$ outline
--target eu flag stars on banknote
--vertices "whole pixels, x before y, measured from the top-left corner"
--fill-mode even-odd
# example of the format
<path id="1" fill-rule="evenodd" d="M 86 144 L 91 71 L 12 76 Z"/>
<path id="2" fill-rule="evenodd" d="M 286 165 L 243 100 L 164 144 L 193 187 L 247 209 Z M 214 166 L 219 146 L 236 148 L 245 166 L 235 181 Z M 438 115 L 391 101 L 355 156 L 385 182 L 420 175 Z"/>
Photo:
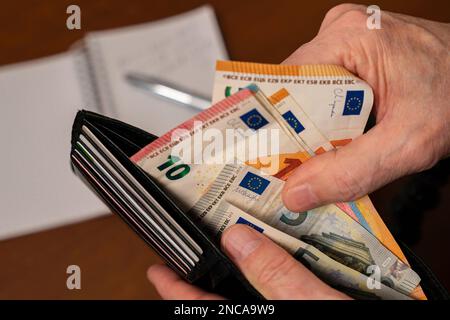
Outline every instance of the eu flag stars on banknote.
<path id="1" fill-rule="evenodd" d="M 348 92 L 347 90 L 344 106 L 343 115 L 360 115 L 362 109 L 364 98 L 364 91 L 360 90 L 349 90 Z"/>

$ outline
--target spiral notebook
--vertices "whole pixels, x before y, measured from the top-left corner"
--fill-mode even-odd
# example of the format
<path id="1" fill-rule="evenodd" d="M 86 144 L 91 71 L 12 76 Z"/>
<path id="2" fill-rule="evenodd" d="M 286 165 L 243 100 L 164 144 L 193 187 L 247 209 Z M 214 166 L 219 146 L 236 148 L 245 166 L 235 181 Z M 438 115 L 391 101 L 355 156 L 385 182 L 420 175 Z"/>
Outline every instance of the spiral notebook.
<path id="1" fill-rule="evenodd" d="M 67 129 L 78 109 L 97 111 L 158 134 L 162 134 L 178 123 L 193 116 L 198 110 L 187 108 L 155 97 L 130 85 L 124 77 L 131 72 L 138 72 L 178 85 L 206 96 L 211 95 L 215 61 L 227 57 L 223 41 L 213 10 L 208 6 L 203 6 L 191 11 L 159 21 L 116 29 L 89 33 L 68 52 L 43 59 L 0 68 L 0 93 L 4 115 L 0 120 L 0 141 L 5 153 L 0 168 L 2 179 L 0 186 L 0 198 L 3 208 L 0 239 L 16 236 L 86 219 L 107 213 L 109 210 L 73 177 L 66 159 L 69 139 Z"/>

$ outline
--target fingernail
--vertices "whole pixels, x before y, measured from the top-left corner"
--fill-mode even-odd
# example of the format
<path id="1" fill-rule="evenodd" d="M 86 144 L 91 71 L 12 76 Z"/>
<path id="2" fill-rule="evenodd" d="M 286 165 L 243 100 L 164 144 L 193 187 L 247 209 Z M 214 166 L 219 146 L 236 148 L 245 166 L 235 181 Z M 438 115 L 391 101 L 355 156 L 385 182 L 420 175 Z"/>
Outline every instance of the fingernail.
<path id="1" fill-rule="evenodd" d="M 254 231 L 253 231 L 248 227 L 242 226 L 237 227 L 233 227 L 233 229 L 228 231 L 224 236 L 223 242 L 223 246 L 226 252 L 234 261 L 238 261 L 244 259 L 252 253 L 261 243 L 262 237 Z"/>
<path id="2" fill-rule="evenodd" d="M 287 191 L 285 199 L 289 199 L 288 200 L 290 207 L 294 207 L 301 211 L 305 209 L 313 208 L 317 206 L 319 202 L 319 200 L 309 184 L 301 184 L 303 185 L 296 186 L 289 189 Z"/>

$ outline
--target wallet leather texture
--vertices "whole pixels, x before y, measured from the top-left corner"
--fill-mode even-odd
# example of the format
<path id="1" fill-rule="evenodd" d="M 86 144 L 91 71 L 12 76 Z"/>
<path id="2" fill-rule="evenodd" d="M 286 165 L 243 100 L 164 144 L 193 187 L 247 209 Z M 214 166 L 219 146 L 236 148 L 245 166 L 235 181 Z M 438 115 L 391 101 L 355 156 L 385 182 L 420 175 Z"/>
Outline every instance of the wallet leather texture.
<path id="1" fill-rule="evenodd" d="M 71 146 L 72 168 L 99 197 L 119 216 L 158 254 L 164 259 L 169 266 L 189 282 L 211 292 L 218 293 L 228 298 L 241 299 L 265 299 L 262 295 L 253 287 L 227 256 L 222 253 L 220 246 L 195 224 L 193 220 L 180 209 L 175 202 L 149 175 L 131 161 L 129 158 L 158 137 L 120 121 L 92 112 L 83 110 L 78 112 L 73 125 Z M 203 250 L 199 260 L 188 273 L 183 273 L 168 257 L 143 230 L 142 226 L 138 225 L 105 190 L 105 187 L 96 183 L 95 172 L 81 168 L 75 150 L 83 126 L 87 127 L 116 158 L 125 168 L 171 216 L 179 225 Z M 402 248 L 411 265 L 421 278 L 421 285 L 429 299 L 434 300 L 449 299 L 449 294 L 429 268 L 408 248 L 401 243 Z"/>

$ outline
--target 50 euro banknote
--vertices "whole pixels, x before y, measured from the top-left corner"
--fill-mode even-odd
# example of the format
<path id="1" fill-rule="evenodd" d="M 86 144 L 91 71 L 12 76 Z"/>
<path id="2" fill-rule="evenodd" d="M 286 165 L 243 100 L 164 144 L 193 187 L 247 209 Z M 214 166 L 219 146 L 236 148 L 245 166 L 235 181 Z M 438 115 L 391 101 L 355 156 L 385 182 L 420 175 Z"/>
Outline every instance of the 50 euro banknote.
<path id="1" fill-rule="evenodd" d="M 331 143 L 338 145 L 349 141 L 362 134 L 366 125 L 373 103 L 373 93 L 369 85 L 342 67 L 334 65 L 301 65 L 303 66 L 265 64 L 233 61 L 217 61 L 213 93 L 213 104 L 254 82 L 268 97 L 283 88 L 287 89 L 298 103 L 300 103 L 310 118 Z"/>

